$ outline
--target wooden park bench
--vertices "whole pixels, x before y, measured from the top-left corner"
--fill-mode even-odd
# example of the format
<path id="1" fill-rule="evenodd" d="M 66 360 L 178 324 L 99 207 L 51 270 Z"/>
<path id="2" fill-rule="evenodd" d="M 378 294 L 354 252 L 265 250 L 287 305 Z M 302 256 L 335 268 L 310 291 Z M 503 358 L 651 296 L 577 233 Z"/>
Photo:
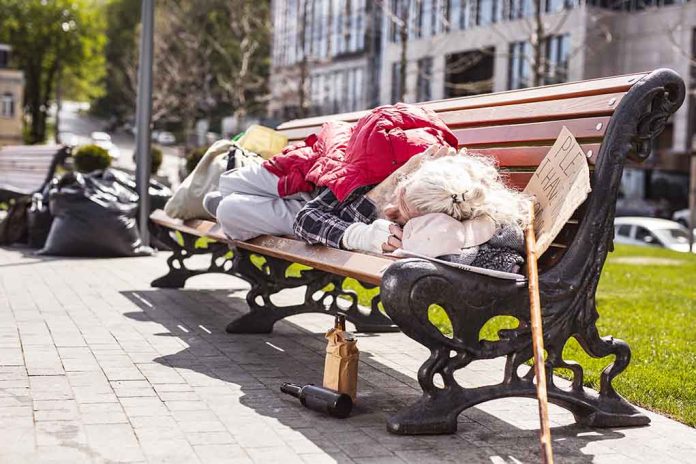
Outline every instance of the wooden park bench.
<path id="1" fill-rule="evenodd" d="M 169 260 L 170 273 L 152 283 L 160 287 L 182 287 L 187 278 L 206 272 L 222 272 L 239 276 L 252 284 L 247 299 L 251 311 L 228 325 L 228 332 L 268 332 L 278 319 L 304 312 L 333 313 L 342 308 L 361 331 L 396 327 L 430 349 L 431 354 L 419 370 L 418 379 L 423 391 L 422 399 L 389 418 L 388 430 L 400 434 L 454 433 L 460 411 L 484 401 L 511 396 L 535 397 L 533 369 L 526 367 L 522 375 L 518 369 L 532 357 L 527 286 L 522 284 L 461 271 L 420 259 L 393 260 L 386 257 L 307 245 L 292 237 L 263 236 L 247 242 L 228 241 L 213 222 L 202 221 L 178 222 L 157 211 L 151 216 L 175 251 Z M 650 420 L 615 392 L 611 381 L 629 365 L 630 349 L 624 341 L 599 335 L 596 324 L 595 294 L 603 264 L 612 246 L 615 205 L 625 159 L 640 162 L 646 158 L 670 115 L 681 105 L 685 94 L 683 80 L 671 70 L 664 70 L 492 94 L 422 103 L 436 112 L 452 128 L 462 146 L 496 158 L 512 187 L 523 188 L 565 125 L 583 146 L 590 168 L 593 191 L 540 261 L 540 285 L 547 364 L 549 400 L 571 411 L 579 423 L 599 427 L 646 425 Z M 615 356 L 614 361 L 602 372 L 599 392 L 583 388 L 583 367 L 562 357 L 563 347 L 573 336 L 591 357 Z M 456 382 L 454 373 L 474 360 L 506 357 L 502 383 L 467 389 Z M 356 121 L 364 112 L 289 121 L 278 128 L 293 141 L 300 140 L 331 119 Z M 512 316 L 520 322 L 517 328 L 500 330 L 497 340 L 481 340 L 481 328 L 495 316 Z M 346 277 L 380 289 L 365 312 L 358 307 L 355 292 L 345 287 Z M 270 298 L 283 289 L 306 286 L 304 304 L 277 308 Z M 452 333 L 444 333 L 431 323 L 428 313 L 437 304 L 451 321 Z M 187 257 L 209 252 L 212 260 L 206 270 L 189 270 L 184 263 Z M 566 388 L 553 384 L 553 369 L 564 369 L 572 373 L 571 386 Z M 387 320 L 378 309 L 379 300 L 389 316 Z M 293 262 L 311 267 L 300 271 Z"/>
<path id="2" fill-rule="evenodd" d="M 56 169 L 70 154 L 70 148 L 62 145 L 31 145 L 26 146 L 8 146 L 0 147 L 0 202 L 13 198 L 30 195 L 41 190 L 52 179 Z"/>

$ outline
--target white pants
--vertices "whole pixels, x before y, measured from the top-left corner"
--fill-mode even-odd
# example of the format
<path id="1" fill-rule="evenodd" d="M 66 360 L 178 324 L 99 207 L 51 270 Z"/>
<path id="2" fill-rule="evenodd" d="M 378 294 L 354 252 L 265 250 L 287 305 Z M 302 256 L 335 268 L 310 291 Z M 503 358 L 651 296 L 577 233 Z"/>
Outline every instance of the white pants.
<path id="1" fill-rule="evenodd" d="M 222 174 L 219 183 L 219 190 L 223 197 L 216 211 L 216 217 L 226 235 L 232 239 L 243 241 L 265 234 L 274 235 L 292 235 L 295 216 L 307 201 L 312 197 L 308 194 L 301 193 L 286 197 L 280 198 L 277 187 L 279 178 L 260 165 L 250 165 L 245 167 L 228 171 Z"/>

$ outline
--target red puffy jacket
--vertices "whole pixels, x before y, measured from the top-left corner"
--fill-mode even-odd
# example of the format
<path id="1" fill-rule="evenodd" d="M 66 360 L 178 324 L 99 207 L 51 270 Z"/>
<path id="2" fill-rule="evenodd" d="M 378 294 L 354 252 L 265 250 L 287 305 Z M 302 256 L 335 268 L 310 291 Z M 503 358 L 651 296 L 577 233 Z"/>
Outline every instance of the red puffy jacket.
<path id="1" fill-rule="evenodd" d="M 302 191 L 307 192 L 312 190 L 313 186 L 330 188 L 341 202 L 359 187 L 378 184 L 412 157 L 434 144 L 457 146 L 457 138 L 433 111 L 403 103 L 378 107 L 359 120 L 352 129 L 345 123 L 333 122 L 325 123 L 317 135 L 308 137 L 302 146 L 289 147 L 281 154 L 264 163 L 264 167 L 280 178 L 278 188 L 280 196 L 285 196 Z"/>
<path id="2" fill-rule="evenodd" d="M 264 162 L 263 165 L 266 169 L 280 178 L 278 184 L 278 192 L 281 197 L 289 196 L 299 192 L 310 192 L 316 188 L 316 180 L 322 169 L 339 164 L 344 158 L 347 144 L 353 129 L 351 124 L 340 121 L 330 121 L 322 125 L 318 133 L 310 135 L 302 142 L 286 147 L 283 152 Z"/>

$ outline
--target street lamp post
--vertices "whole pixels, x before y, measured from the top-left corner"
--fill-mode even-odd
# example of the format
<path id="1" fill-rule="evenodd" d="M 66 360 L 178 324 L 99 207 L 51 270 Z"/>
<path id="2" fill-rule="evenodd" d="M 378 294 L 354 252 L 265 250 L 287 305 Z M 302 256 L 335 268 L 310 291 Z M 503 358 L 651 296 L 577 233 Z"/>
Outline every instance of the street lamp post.
<path id="1" fill-rule="evenodd" d="M 153 41 L 154 15 L 154 0 L 142 0 L 140 51 L 138 74 L 138 86 L 136 106 L 136 184 L 139 197 L 139 231 L 144 245 L 148 246 L 150 241 L 148 224 L 150 205 L 150 199 L 148 194 L 151 170 L 151 158 L 150 139 L 151 135 L 152 85 Z"/>

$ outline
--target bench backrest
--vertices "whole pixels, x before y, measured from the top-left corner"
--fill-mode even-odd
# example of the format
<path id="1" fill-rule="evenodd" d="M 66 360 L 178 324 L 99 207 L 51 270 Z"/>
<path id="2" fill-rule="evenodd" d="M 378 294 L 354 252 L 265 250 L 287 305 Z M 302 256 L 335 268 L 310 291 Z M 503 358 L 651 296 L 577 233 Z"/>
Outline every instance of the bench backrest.
<path id="1" fill-rule="evenodd" d="M 495 157 L 509 184 L 518 189 L 523 189 L 565 125 L 574 135 L 585 151 L 592 171 L 596 165 L 610 120 L 630 90 L 651 74 L 646 72 L 628 75 L 468 97 L 427 102 L 420 105 L 435 111 L 444 120 L 457 136 L 460 146 L 479 153 Z M 325 121 L 332 120 L 355 121 L 368 112 L 364 111 L 295 120 L 279 125 L 278 130 L 286 134 L 291 142 L 299 140 L 316 131 Z M 571 221 L 567 224 L 541 262 L 542 267 L 546 267 L 558 261 L 576 235 L 587 208 L 582 206 Z M 595 181 L 594 173 L 590 182 Z"/>
<path id="2" fill-rule="evenodd" d="M 31 194 L 41 189 L 53 176 L 56 166 L 68 156 L 69 148 L 62 145 L 38 145 L 34 146 L 7 146 L 0 148 L 0 196 L 14 196 Z"/>

